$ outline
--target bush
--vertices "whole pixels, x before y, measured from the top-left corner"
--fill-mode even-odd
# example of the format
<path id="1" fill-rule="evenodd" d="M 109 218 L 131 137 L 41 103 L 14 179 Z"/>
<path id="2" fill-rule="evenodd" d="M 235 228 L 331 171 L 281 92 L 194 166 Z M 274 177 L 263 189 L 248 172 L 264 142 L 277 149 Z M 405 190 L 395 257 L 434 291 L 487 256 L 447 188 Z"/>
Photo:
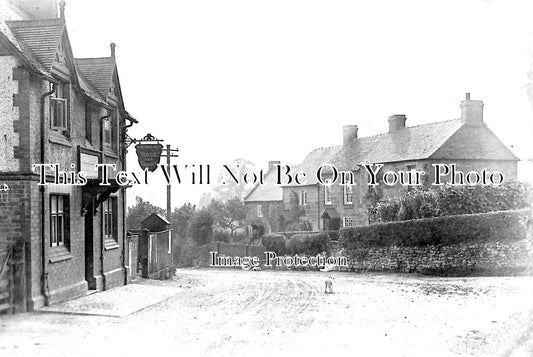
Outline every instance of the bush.
<path id="1" fill-rule="evenodd" d="M 287 247 L 286 251 L 292 255 L 297 254 L 311 255 L 315 255 L 320 253 L 325 252 L 329 253 L 329 245 L 330 241 L 328 233 L 322 232 L 324 233 L 317 233 L 295 234 L 289 239 L 287 243 Z"/>
<path id="2" fill-rule="evenodd" d="M 194 242 L 188 239 L 183 246 L 181 250 L 179 261 L 179 267 L 196 267 L 198 266 L 205 267 L 209 266 L 209 260 L 210 256 L 209 253 L 211 250 L 211 244 L 198 245 Z"/>
<path id="3" fill-rule="evenodd" d="M 459 215 L 425 219 L 383 223 L 349 228 L 343 228 L 340 232 L 340 244 L 350 256 L 355 257 L 359 249 L 376 247 L 401 246 L 451 245 L 463 242 L 477 242 L 482 241 L 486 242 L 508 240 L 520 240 L 526 238 L 527 226 L 531 221 L 531 210 L 520 210 L 518 211 L 503 211 L 479 214 Z"/>
<path id="4" fill-rule="evenodd" d="M 207 210 L 203 209 L 196 212 L 191 220 L 190 227 L 190 236 L 196 244 L 201 245 L 206 244 L 211 242 L 213 237 L 213 231 L 212 227 L 213 225 L 214 219 L 211 213 Z"/>
<path id="5" fill-rule="evenodd" d="M 215 230 L 213 233 L 213 240 L 217 242 L 222 242 L 229 243 L 231 240 L 231 236 L 229 232 L 225 231 Z"/>
<path id="6" fill-rule="evenodd" d="M 438 189 L 417 188 L 403 193 L 396 197 L 391 197 L 374 205 L 370 210 L 376 213 L 377 219 L 382 222 L 398 221 L 446 216 L 453 215 L 483 213 L 497 211 L 521 209 L 530 207 L 532 199 L 532 188 L 527 184 L 516 181 L 509 181 L 499 186 L 476 186 L 468 187 L 444 186 Z"/>
<path id="7" fill-rule="evenodd" d="M 266 251 L 270 251 L 274 252 L 278 255 L 286 255 L 286 244 L 287 239 L 283 235 L 279 234 L 268 234 L 261 237 L 261 242 L 264 247 Z"/>

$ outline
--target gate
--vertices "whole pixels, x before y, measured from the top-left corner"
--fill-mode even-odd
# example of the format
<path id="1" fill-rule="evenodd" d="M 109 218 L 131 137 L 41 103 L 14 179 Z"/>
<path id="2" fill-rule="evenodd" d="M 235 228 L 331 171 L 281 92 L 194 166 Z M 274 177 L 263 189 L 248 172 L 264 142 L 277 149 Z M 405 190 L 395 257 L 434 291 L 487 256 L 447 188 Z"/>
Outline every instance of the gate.
<path id="1" fill-rule="evenodd" d="M 13 248 L 5 248 L 0 250 L 0 313 L 13 313 L 13 295 L 14 291 L 13 276 L 12 258 L 13 254 Z"/>

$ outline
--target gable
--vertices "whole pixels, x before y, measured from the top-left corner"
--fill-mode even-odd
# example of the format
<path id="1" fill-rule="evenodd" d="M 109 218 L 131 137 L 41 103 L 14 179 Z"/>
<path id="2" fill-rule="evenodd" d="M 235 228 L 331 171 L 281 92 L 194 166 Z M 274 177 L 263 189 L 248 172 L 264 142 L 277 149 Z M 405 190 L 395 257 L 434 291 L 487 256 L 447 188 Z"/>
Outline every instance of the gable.
<path id="1" fill-rule="evenodd" d="M 465 160 L 505 160 L 518 161 L 518 159 L 485 124 L 478 126 L 464 125 L 456 132 L 439 148 L 429 157 L 433 159 L 450 160 L 464 159 Z"/>
<path id="2" fill-rule="evenodd" d="M 107 100 L 111 84 L 115 76 L 115 60 L 111 57 L 103 57 L 101 58 L 76 58 L 75 61 L 76 66 L 79 71 L 84 77 L 98 92 L 101 97 Z"/>
<path id="3" fill-rule="evenodd" d="M 10 21 L 6 22 L 16 37 L 24 43 L 26 47 L 32 54 L 35 58 L 47 71 L 51 71 L 53 62 L 58 48 L 63 36 L 65 25 L 61 19 L 52 19 L 48 20 L 26 21 Z"/>

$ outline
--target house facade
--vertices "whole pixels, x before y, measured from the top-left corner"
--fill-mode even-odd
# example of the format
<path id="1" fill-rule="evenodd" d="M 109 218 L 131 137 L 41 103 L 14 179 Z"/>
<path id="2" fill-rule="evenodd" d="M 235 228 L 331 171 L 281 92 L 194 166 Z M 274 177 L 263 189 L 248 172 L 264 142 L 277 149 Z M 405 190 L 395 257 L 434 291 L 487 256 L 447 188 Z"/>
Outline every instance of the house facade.
<path id="1" fill-rule="evenodd" d="M 305 172 L 307 180 L 305 185 L 290 184 L 281 187 L 282 205 L 286 210 L 291 204 L 291 196 L 297 195 L 300 207 L 306 212 L 300 219 L 309 222 L 312 230 L 337 230 L 342 227 L 368 224 L 370 219 L 368 209 L 375 201 L 399 194 L 403 190 L 409 189 L 409 185 L 403 185 L 399 182 L 394 185 L 385 185 L 383 174 L 388 171 L 399 172 L 425 171 L 425 175 L 420 177 L 420 184 L 427 187 L 432 187 L 435 180 L 435 164 L 448 165 L 455 164 L 456 169 L 466 174 L 471 171 L 480 172 L 484 169 L 501 172 L 506 180 L 517 177 L 517 158 L 497 137 L 483 121 L 483 101 L 471 100 L 469 93 L 460 105 L 462 116 L 458 119 L 410 127 L 406 125 L 406 115 L 394 115 L 388 118 L 389 130 L 385 133 L 367 137 L 359 137 L 356 124 L 343 127 L 343 145 L 315 149 L 297 166 L 291 168 L 293 172 Z M 368 186 L 371 176 L 363 165 L 370 165 L 376 174 L 377 186 Z M 254 197 L 255 206 L 268 204 L 261 195 L 262 190 L 258 188 Z M 321 173 L 322 182 L 318 182 L 317 171 L 322 165 L 324 168 Z M 337 172 L 337 180 L 332 184 L 326 184 L 335 178 L 333 166 Z M 378 172 L 377 164 L 383 165 Z M 343 174 L 345 184 L 341 184 Z"/>
<path id="2" fill-rule="evenodd" d="M 127 263 L 125 216 L 126 210 L 126 189 L 113 180 L 102 186 L 96 164 L 113 164 L 113 170 L 126 170 L 125 145 L 126 130 L 137 121 L 125 111 L 115 59 L 115 45 L 111 43 L 110 56 L 101 58 L 75 58 L 72 53 L 65 17 L 65 3 L 57 4 L 55 0 L 18 0 L 1 2 L 0 9 L 0 118 L 0 183 L 9 189 L 0 194 L 0 246 L 18 246 L 22 251 L 25 270 L 16 272 L 16 310 L 30 310 L 83 295 L 90 290 L 104 290 L 126 283 L 129 270 Z M 84 179 L 77 175 L 81 171 L 86 173 Z"/>
<path id="3" fill-rule="evenodd" d="M 247 213 L 245 221 L 245 225 L 248 229 L 247 234 L 250 240 L 253 241 L 265 234 L 280 230 L 284 224 L 283 220 L 286 214 L 283 202 L 283 191 L 281 186 L 275 184 L 277 180 L 275 166 L 281 163 L 278 161 L 270 161 L 267 172 L 264 178 L 264 183 L 255 186 L 244 196 L 244 203 L 247 209 Z"/>

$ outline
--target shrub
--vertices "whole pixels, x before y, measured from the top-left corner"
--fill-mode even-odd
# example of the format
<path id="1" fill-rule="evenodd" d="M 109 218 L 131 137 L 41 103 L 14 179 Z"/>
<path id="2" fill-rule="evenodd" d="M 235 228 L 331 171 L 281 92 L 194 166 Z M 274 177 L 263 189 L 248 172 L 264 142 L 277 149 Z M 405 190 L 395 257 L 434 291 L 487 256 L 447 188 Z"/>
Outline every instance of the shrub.
<path id="1" fill-rule="evenodd" d="M 181 250 L 179 261 L 179 267 L 194 267 L 199 266 L 204 267 L 209 266 L 209 253 L 211 250 L 210 244 L 198 245 L 194 242 L 188 239 L 183 246 Z"/>
<path id="2" fill-rule="evenodd" d="M 231 236 L 229 232 L 225 231 L 215 230 L 213 233 L 213 240 L 217 242 L 222 242 L 229 243 L 231 240 Z"/>
<path id="3" fill-rule="evenodd" d="M 474 186 L 468 187 L 446 186 L 436 189 L 418 188 L 404 192 L 399 196 L 387 198 L 386 200 L 376 203 L 370 210 L 375 213 L 378 220 L 382 222 L 400 221 L 407 220 L 465 214 L 485 213 L 495 211 L 521 209 L 529 207 L 532 201 L 532 188 L 527 184 L 516 181 L 508 181 L 498 186 Z"/>
<path id="4" fill-rule="evenodd" d="M 330 239 L 328 233 L 308 233 L 304 234 L 295 234 L 288 240 L 287 245 L 287 252 L 291 254 L 295 254 L 314 255 L 318 254 L 322 252 L 329 252 L 329 247 Z"/>
<path id="5" fill-rule="evenodd" d="M 279 234 L 268 234 L 261 237 L 261 242 L 264 247 L 266 251 L 270 251 L 274 252 L 278 255 L 285 255 L 286 251 L 286 243 L 287 239 L 283 235 Z"/>
<path id="6" fill-rule="evenodd" d="M 504 211 L 478 214 L 460 215 L 396 222 L 392 222 L 340 229 L 340 244 L 350 256 L 355 257 L 359 249 L 378 247 L 399 246 L 451 245 L 464 242 L 519 240 L 526 238 L 528 222 L 531 222 L 531 210 L 520 210 L 518 211 Z"/>
<path id="7" fill-rule="evenodd" d="M 212 227 L 213 225 L 214 219 L 211 213 L 208 210 L 204 209 L 196 212 L 191 220 L 190 227 L 190 236 L 196 244 L 201 245 L 206 244 L 212 241 L 213 235 L 213 231 Z"/>

